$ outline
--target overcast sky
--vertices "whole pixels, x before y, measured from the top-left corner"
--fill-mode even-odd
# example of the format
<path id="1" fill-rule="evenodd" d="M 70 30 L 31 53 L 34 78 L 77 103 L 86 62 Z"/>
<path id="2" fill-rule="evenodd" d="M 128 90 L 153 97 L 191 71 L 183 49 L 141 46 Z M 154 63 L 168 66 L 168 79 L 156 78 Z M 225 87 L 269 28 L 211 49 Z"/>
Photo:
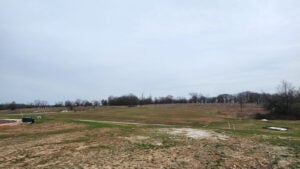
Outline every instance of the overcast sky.
<path id="1" fill-rule="evenodd" d="M 145 0 L 36 0 L 0 0 L 0 103 L 13 101 L 28 103 L 37 99 L 46 100 L 52 103 L 69 99 L 73 100 L 77 98 L 90 100 L 106 98 L 110 95 L 118 96 L 124 94 L 133 93 L 139 96 L 164 96 L 170 94 L 174 96 L 187 96 L 191 92 L 197 92 L 208 96 L 212 96 L 223 93 L 235 93 L 247 90 L 261 92 L 274 92 L 280 81 L 287 80 L 295 86 L 300 86 L 300 0 L 294 0 Z"/>

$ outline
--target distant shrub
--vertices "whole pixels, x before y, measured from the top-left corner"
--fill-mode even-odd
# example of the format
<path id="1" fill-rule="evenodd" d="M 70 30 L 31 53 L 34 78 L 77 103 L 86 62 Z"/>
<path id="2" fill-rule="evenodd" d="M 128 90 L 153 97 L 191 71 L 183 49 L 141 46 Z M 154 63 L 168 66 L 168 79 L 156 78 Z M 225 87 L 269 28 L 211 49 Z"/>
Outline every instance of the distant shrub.
<path id="1" fill-rule="evenodd" d="M 269 118 L 290 119 L 300 119 L 300 91 L 295 90 L 293 86 L 290 84 L 284 81 L 283 81 L 281 85 L 278 88 L 278 93 L 273 95 L 269 95 L 266 99 L 266 101 L 264 104 L 265 109 L 269 110 L 271 112 L 268 115 Z M 260 116 L 262 115 L 258 115 L 256 116 Z"/>

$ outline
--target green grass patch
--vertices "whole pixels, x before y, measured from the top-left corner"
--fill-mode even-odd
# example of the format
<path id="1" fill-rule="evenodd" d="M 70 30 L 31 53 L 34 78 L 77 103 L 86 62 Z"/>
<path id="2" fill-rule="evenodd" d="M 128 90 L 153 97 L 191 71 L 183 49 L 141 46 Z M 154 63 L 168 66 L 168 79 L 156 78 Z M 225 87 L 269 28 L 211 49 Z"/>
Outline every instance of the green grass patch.
<path id="1" fill-rule="evenodd" d="M 217 122 L 213 122 L 203 126 L 202 128 L 206 128 L 215 130 L 217 132 L 243 136 L 258 136 L 262 135 L 267 136 L 271 136 L 292 137 L 300 137 L 300 126 L 298 122 L 292 121 L 272 121 L 264 122 L 256 120 L 242 120 L 228 119 L 225 121 Z M 268 129 L 267 128 L 268 126 L 283 127 L 289 129 L 286 131 L 276 131 Z"/>
<path id="2" fill-rule="evenodd" d="M 229 134 L 245 136 L 273 136 L 290 137 L 300 137 L 298 132 L 294 132 L 278 131 L 273 131 L 266 129 L 250 129 L 240 130 L 224 129 L 220 129 L 216 131 L 219 132 L 224 132 Z"/>
<path id="3" fill-rule="evenodd" d="M 0 140 L 8 138 L 16 136 L 13 134 L 6 134 L 4 135 L 0 135 Z"/>

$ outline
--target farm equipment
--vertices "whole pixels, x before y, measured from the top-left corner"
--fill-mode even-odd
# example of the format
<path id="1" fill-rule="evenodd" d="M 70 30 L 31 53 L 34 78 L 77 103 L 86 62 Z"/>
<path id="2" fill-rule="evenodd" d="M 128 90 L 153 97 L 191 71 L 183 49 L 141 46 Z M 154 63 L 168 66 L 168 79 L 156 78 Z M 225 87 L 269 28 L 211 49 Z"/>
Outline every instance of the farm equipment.
<path id="1" fill-rule="evenodd" d="M 22 123 L 29 123 L 30 124 L 35 123 L 35 120 L 31 117 L 23 117 L 22 119 Z"/>

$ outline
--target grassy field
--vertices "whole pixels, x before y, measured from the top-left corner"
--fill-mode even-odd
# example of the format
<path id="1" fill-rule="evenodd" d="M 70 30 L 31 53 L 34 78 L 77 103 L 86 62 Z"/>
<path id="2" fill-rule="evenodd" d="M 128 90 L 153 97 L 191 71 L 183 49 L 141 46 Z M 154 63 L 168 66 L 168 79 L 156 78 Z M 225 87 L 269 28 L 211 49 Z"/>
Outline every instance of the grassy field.
<path id="1" fill-rule="evenodd" d="M 42 116 L 35 124 L 27 125 L 19 125 L 7 127 L 0 127 L 0 168 L 136 168 L 300 168 L 300 121 L 288 121 L 272 120 L 268 121 L 254 120 L 253 118 L 256 113 L 266 113 L 259 105 L 247 104 L 241 113 L 239 105 L 223 104 L 173 104 L 169 105 L 154 105 L 134 107 L 92 107 L 86 108 L 82 107 L 76 108 L 74 112 L 62 112 L 63 108 L 27 109 L 9 111 L 11 110 L 0 111 L 0 118 L 20 118 L 24 115 L 33 117 Z M 273 131 L 264 129 L 269 126 L 287 127 L 289 131 Z"/>

